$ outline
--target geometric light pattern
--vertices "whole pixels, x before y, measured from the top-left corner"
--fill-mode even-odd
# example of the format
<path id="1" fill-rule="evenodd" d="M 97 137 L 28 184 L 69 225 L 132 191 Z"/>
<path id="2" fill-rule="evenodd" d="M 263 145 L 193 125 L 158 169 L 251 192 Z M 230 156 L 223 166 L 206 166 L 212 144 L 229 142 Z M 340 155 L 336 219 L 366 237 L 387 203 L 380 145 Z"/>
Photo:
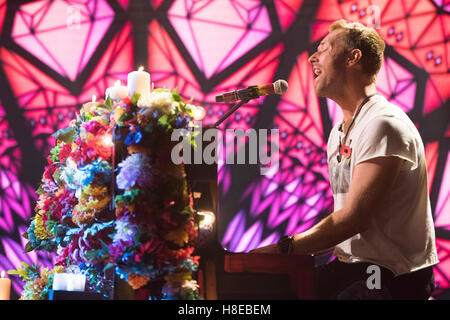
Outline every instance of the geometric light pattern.
<path id="1" fill-rule="evenodd" d="M 444 228 L 450 232 L 450 213 L 449 215 L 450 209 L 450 154 L 448 154 L 443 175 L 442 176 L 442 184 L 440 189 L 438 198 L 435 210 L 435 226 Z"/>
<path id="2" fill-rule="evenodd" d="M 281 26 L 283 32 L 287 31 L 287 30 L 295 20 L 298 13 L 303 2 L 298 0 L 274 0 L 274 4 L 277 12 L 279 22 Z"/>
<path id="3" fill-rule="evenodd" d="M 25 182 L 20 181 L 18 175 L 21 171 L 21 164 L 19 160 L 21 156 L 20 150 L 5 118 L 5 111 L 0 104 L 0 230 L 11 234 L 15 230 L 17 222 L 27 223 L 31 213 L 35 194 L 33 188 Z"/>
<path id="4" fill-rule="evenodd" d="M 402 67 L 391 58 L 386 58 L 380 71 L 377 78 L 377 90 L 389 99 L 393 103 L 402 108 L 404 112 L 408 113 L 414 106 L 415 100 L 416 88 L 417 84 L 414 80 L 414 75 Z"/>
<path id="5" fill-rule="evenodd" d="M 105 0 L 94 1 L 85 0 L 81 1 L 38 1 L 21 5 L 15 17 L 11 36 L 15 42 L 57 72 L 73 81 L 77 78 L 78 74 L 82 71 L 105 34 L 114 17 L 114 12 Z"/>
<path id="6" fill-rule="evenodd" d="M 169 19 L 198 68 L 204 72 L 206 78 L 210 78 L 214 74 L 219 72 L 247 53 L 267 37 L 272 32 L 267 7 L 257 0 L 233 0 L 211 1 L 178 0 L 173 2 L 168 12 Z"/>
<path id="7" fill-rule="evenodd" d="M 274 0 L 270 1 L 256 0 L 168 0 L 129 1 L 85 0 L 20 2 L 0 0 L 0 78 L 1 82 L 0 125 L 0 269 L 15 269 L 21 261 L 48 264 L 52 257 L 37 253 L 23 254 L 24 239 L 19 236 L 25 231 L 36 197 L 33 191 L 40 178 L 51 141 L 50 134 L 71 120 L 75 111 L 93 95 L 100 97 L 118 79 L 125 81 L 127 73 L 141 64 L 149 71 L 156 87 L 177 88 L 182 96 L 206 108 L 205 124 L 214 123 L 231 108 L 232 103 L 215 103 L 216 94 L 284 79 L 289 82 L 289 90 L 282 96 L 263 97 L 244 105 L 221 125 L 220 129 L 279 128 L 280 168 L 262 177 L 258 169 L 223 164 L 218 167 L 220 208 L 218 219 L 220 243 L 231 251 L 245 252 L 259 246 L 276 242 L 280 236 L 307 229 L 332 211 L 333 205 L 326 162 L 326 142 L 332 125 L 340 120 L 339 108 L 332 101 L 315 96 L 312 84 L 313 74 L 307 60 L 327 31 L 331 22 L 340 18 L 374 25 L 387 43 L 384 63 L 377 80 L 377 90 L 406 112 L 418 127 L 424 141 L 428 168 L 430 197 L 435 218 L 438 252 L 441 262 L 435 269 L 436 280 L 442 290 L 450 286 L 450 173 L 449 138 L 450 26 L 449 3 L 445 0 Z M 15 291 L 21 292 L 21 282 L 14 282 Z"/>

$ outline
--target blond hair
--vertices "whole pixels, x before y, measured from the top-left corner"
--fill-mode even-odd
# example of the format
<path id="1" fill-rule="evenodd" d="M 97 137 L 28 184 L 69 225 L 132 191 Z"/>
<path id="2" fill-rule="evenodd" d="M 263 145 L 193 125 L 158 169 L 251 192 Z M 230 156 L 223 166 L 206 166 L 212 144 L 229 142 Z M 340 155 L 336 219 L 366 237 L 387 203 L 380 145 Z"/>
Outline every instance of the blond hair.
<path id="1" fill-rule="evenodd" d="M 349 22 L 343 19 L 331 23 L 330 32 L 336 30 L 346 30 L 345 49 L 348 52 L 354 49 L 359 49 L 362 53 L 361 62 L 362 70 L 369 78 L 370 82 L 374 82 L 382 64 L 384 54 L 385 44 L 384 40 L 380 36 L 373 28 L 369 28 L 358 22 Z"/>

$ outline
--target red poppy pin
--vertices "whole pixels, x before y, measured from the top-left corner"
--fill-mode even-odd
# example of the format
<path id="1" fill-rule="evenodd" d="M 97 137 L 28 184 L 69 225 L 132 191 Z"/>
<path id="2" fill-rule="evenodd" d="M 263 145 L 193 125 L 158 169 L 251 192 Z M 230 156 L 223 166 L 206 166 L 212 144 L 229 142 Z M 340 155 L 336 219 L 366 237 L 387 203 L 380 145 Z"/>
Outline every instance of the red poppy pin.
<path id="1" fill-rule="evenodd" d="M 351 147 L 347 145 L 343 145 L 342 147 L 341 145 L 341 149 L 340 152 L 343 157 L 347 159 L 349 159 L 351 155 L 352 151 L 352 148 Z"/>

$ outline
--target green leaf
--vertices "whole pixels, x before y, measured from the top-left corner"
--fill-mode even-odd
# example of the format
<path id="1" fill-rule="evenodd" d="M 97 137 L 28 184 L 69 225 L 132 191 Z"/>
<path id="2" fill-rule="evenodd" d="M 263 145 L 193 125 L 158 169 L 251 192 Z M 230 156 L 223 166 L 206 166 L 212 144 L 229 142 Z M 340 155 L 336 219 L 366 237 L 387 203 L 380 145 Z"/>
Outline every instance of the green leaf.
<path id="1" fill-rule="evenodd" d="M 84 116 L 84 121 L 89 121 L 93 118 L 93 114 L 91 113 L 85 113 Z"/>
<path id="2" fill-rule="evenodd" d="M 137 105 L 139 99 L 141 95 L 142 94 L 137 93 L 134 93 L 131 99 L 131 102 L 133 105 Z"/>
<path id="3" fill-rule="evenodd" d="M 54 162 L 58 162 L 59 160 L 59 154 L 61 150 L 61 144 L 57 144 L 54 148 L 52 148 L 50 152 L 51 154 L 51 160 Z"/>
<path id="4" fill-rule="evenodd" d="M 75 127 L 68 127 L 60 129 L 53 134 L 51 135 L 54 137 L 58 140 L 62 141 L 66 143 L 71 143 L 76 139 L 77 131 Z"/>
<path id="5" fill-rule="evenodd" d="M 25 247 L 25 248 L 24 252 L 27 253 L 33 251 L 33 247 L 32 247 L 30 242 L 28 242 Z"/>
<path id="6" fill-rule="evenodd" d="M 169 125 L 168 124 L 168 115 L 164 114 L 166 115 L 161 116 L 158 120 L 158 124 L 165 126 Z"/>
<path id="7" fill-rule="evenodd" d="M 21 236 L 26 239 L 30 239 L 28 237 L 28 232 L 24 232 Z"/>
<path id="8" fill-rule="evenodd" d="M 56 228 L 58 224 L 58 222 L 54 220 L 49 220 L 51 219 L 47 220 L 46 225 L 47 225 L 46 228 L 47 231 L 54 235 L 57 235 L 56 230 Z"/>
<path id="9" fill-rule="evenodd" d="M 94 260 L 98 255 L 98 250 L 90 250 L 85 253 L 85 257 L 90 261 Z"/>
<path id="10" fill-rule="evenodd" d="M 109 263 L 104 267 L 103 272 L 105 272 L 110 269 L 116 266 L 114 265 L 116 264 Z"/>
<path id="11" fill-rule="evenodd" d="M 112 99 L 108 96 L 104 103 L 105 107 L 110 111 L 112 111 L 114 106 L 114 102 L 113 99 Z"/>
<path id="12" fill-rule="evenodd" d="M 178 102 L 182 102 L 183 101 L 177 89 L 178 88 L 176 88 L 172 90 L 172 96 L 174 100 Z"/>
<path id="13" fill-rule="evenodd" d="M 34 265 L 30 266 L 26 263 L 22 261 L 22 268 L 19 267 L 15 270 L 10 270 L 9 269 L 8 274 L 15 274 L 22 278 L 23 281 L 28 281 L 40 277 L 40 266 Z"/>
<path id="14" fill-rule="evenodd" d="M 120 123 L 124 122 L 130 117 L 130 113 L 128 112 L 124 112 L 120 117 L 118 121 Z"/>
<path id="15" fill-rule="evenodd" d="M 45 191 L 42 186 L 42 184 L 41 184 L 36 191 L 37 194 L 40 195 L 44 194 L 45 192 Z"/>
<path id="16" fill-rule="evenodd" d="M 55 181 L 56 181 L 58 185 L 59 184 L 61 183 L 60 179 L 62 171 L 63 170 L 59 167 L 58 167 L 53 174 L 53 177 Z"/>

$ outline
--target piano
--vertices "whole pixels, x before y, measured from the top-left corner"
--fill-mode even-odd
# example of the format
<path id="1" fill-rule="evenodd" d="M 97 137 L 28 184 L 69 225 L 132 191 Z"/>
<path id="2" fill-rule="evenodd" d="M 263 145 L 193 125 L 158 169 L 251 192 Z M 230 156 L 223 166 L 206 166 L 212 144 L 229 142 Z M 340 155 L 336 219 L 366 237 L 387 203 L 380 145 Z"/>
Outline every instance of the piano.
<path id="1" fill-rule="evenodd" d="M 201 296 L 208 300 L 286 300 L 313 299 L 314 256 L 302 255 L 270 254 L 242 253 L 230 253 L 221 246 L 217 232 L 217 226 L 215 226 L 208 242 L 196 249 L 196 254 L 200 256 L 200 263 L 198 275 Z M 194 195 L 194 206 L 197 210 L 206 209 L 213 211 L 217 217 L 220 213 L 220 206 L 218 202 L 217 185 L 217 164 L 184 164 L 188 183 Z"/>

